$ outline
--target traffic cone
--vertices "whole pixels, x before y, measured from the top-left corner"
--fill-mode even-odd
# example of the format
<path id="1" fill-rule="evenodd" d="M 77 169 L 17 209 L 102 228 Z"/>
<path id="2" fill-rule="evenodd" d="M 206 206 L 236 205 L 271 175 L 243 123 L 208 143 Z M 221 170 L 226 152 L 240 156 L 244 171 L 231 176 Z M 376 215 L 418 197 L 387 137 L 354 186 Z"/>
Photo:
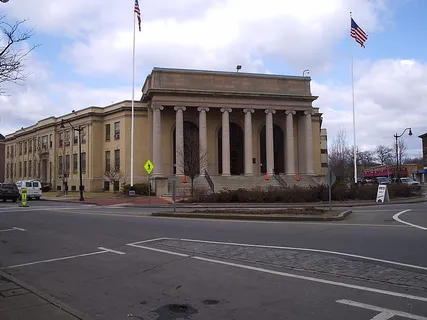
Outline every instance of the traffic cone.
<path id="1" fill-rule="evenodd" d="M 183 177 L 183 181 L 181 182 L 186 183 L 187 183 L 187 178 L 185 174 Z"/>
<path id="2" fill-rule="evenodd" d="M 298 172 L 295 176 L 296 181 L 300 181 L 300 177 Z"/>
<path id="3" fill-rule="evenodd" d="M 269 180 L 269 177 L 267 171 L 265 175 L 265 180 Z"/>

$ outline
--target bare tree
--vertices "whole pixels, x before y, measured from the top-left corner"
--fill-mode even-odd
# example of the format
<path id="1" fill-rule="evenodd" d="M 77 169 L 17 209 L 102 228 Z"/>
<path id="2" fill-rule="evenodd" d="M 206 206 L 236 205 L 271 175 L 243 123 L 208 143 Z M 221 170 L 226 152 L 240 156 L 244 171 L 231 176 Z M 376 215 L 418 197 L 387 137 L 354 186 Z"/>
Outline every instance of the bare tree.
<path id="1" fill-rule="evenodd" d="M 197 131 L 192 131 L 186 130 L 184 133 L 184 147 L 182 151 L 178 151 L 182 163 L 179 164 L 184 168 L 184 175 L 188 176 L 191 181 L 191 197 L 194 198 L 194 179 L 200 175 L 201 168 L 206 168 L 208 157 L 207 150 L 201 150 L 199 143 L 199 135 Z"/>
<path id="2" fill-rule="evenodd" d="M 117 182 L 123 182 L 126 180 L 126 176 L 119 170 L 116 170 L 116 168 L 111 168 L 109 172 L 108 170 L 105 174 L 105 177 L 111 182 L 109 183 L 113 185 L 113 189 L 115 193 L 116 192 L 120 190 L 116 190 L 115 186 Z"/>
<path id="3" fill-rule="evenodd" d="M 409 157 L 403 159 L 402 163 L 405 164 L 414 164 L 421 165 L 425 164 L 423 162 L 423 157 L 422 156 L 420 157 L 409 158 Z"/>
<path id="4" fill-rule="evenodd" d="M 390 164 L 393 162 L 393 148 L 383 145 L 378 145 L 375 150 L 374 152 L 377 158 L 381 165 Z"/>
<path id="5" fill-rule="evenodd" d="M 401 138 L 398 142 L 398 161 L 400 166 L 402 164 L 402 160 L 405 156 L 406 158 L 407 146 L 406 142 L 402 139 Z"/>
<path id="6" fill-rule="evenodd" d="M 344 130 L 340 129 L 333 141 L 332 145 L 328 153 L 329 162 L 329 166 L 333 172 L 334 172 L 338 179 L 343 180 L 348 178 L 351 176 L 352 166 L 350 159 L 352 159 L 352 150 L 349 146 L 346 134 Z"/>
<path id="7" fill-rule="evenodd" d="M 28 75 L 24 71 L 25 67 L 24 62 L 28 54 L 38 46 L 34 45 L 29 47 L 25 45 L 25 42 L 33 36 L 33 30 L 22 30 L 24 23 L 28 20 L 23 20 L 13 23 L 7 22 L 5 14 L 0 17 L 0 30 L 1 34 L 0 45 L 0 93 L 5 94 L 4 84 L 10 82 L 17 83 L 26 79 Z"/>

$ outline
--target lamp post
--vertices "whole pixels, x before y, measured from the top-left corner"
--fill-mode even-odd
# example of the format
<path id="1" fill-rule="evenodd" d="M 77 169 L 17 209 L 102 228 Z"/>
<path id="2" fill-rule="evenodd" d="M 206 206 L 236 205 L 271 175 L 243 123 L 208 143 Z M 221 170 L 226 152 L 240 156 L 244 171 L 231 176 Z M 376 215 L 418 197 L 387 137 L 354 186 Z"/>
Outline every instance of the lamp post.
<path id="1" fill-rule="evenodd" d="M 394 136 L 395 140 L 396 156 L 396 171 L 395 178 L 400 178 L 399 165 L 399 155 L 398 142 L 398 138 L 402 137 L 407 130 L 409 130 L 408 136 L 412 136 L 412 131 L 410 127 L 407 128 L 405 128 L 403 132 L 399 135 L 396 133 Z M 397 180 L 396 182 L 398 182 Z"/>
<path id="2" fill-rule="evenodd" d="M 303 72 L 302 76 L 304 77 L 305 75 L 305 73 L 310 74 L 309 71 L 309 69 L 305 69 Z"/>
<path id="3" fill-rule="evenodd" d="M 74 131 L 78 131 L 78 136 L 79 144 L 78 142 L 79 148 L 79 184 L 80 197 L 79 201 L 84 201 L 83 190 L 83 183 L 82 172 L 83 174 L 81 163 L 82 165 L 82 161 L 81 142 L 81 133 L 83 130 L 83 126 L 82 128 L 79 124 L 78 128 L 74 127 L 68 120 L 66 120 L 67 122 L 71 127 Z M 64 121 L 62 118 L 60 128 L 63 129 L 65 128 Z"/>

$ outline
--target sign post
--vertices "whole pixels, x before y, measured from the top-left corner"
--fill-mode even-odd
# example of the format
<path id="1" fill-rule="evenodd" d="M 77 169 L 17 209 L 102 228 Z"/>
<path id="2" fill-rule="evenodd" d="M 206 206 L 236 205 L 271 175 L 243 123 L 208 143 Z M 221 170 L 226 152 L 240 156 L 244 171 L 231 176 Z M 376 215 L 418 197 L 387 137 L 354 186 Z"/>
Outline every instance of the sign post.
<path id="1" fill-rule="evenodd" d="M 172 181 L 172 193 L 173 205 L 173 209 L 175 213 L 176 211 L 176 179 L 175 177 Z"/>
<path id="2" fill-rule="evenodd" d="M 27 202 L 27 190 L 26 188 L 22 188 L 21 191 L 21 203 L 23 207 L 28 207 Z"/>
<path id="3" fill-rule="evenodd" d="M 328 195 L 329 205 L 329 209 L 331 212 L 332 197 L 332 193 L 331 189 L 333 184 L 335 183 L 336 179 L 336 177 L 334 173 L 332 172 L 330 168 L 328 168 L 328 171 L 326 177 L 326 181 L 325 181 L 328 186 Z"/>
<path id="4" fill-rule="evenodd" d="M 151 174 L 154 169 L 154 164 L 149 160 L 147 160 L 144 166 L 144 168 L 148 174 L 148 185 L 149 191 L 148 189 L 149 204 L 151 204 Z"/>
<path id="5" fill-rule="evenodd" d="M 377 193 L 376 202 L 383 202 L 390 201 L 389 194 L 388 190 L 387 185 L 383 184 L 379 184 L 378 187 Z"/>

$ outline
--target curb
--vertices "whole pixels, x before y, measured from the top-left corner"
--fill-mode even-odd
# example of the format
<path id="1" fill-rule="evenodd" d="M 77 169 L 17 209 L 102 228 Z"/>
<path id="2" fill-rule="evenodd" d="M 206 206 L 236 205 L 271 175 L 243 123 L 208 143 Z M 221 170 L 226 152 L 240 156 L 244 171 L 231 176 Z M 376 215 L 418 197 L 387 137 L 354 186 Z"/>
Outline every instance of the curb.
<path id="1" fill-rule="evenodd" d="M 29 291 L 39 297 L 45 300 L 51 304 L 57 307 L 61 310 L 75 317 L 80 320 L 95 320 L 95 319 L 69 306 L 63 303 L 51 296 L 43 292 L 24 282 L 5 272 L 0 270 L 0 276 L 8 280 L 9 281 L 14 283 Z"/>
<path id="2" fill-rule="evenodd" d="M 160 212 L 155 212 L 151 213 L 151 216 L 160 217 L 190 218 L 203 219 L 233 220 L 254 221 L 342 221 L 352 213 L 352 210 L 348 210 L 341 212 L 337 217 L 327 217 L 305 216 L 277 216 L 257 215 L 231 214 L 220 214 L 198 213 L 182 213 Z"/>

